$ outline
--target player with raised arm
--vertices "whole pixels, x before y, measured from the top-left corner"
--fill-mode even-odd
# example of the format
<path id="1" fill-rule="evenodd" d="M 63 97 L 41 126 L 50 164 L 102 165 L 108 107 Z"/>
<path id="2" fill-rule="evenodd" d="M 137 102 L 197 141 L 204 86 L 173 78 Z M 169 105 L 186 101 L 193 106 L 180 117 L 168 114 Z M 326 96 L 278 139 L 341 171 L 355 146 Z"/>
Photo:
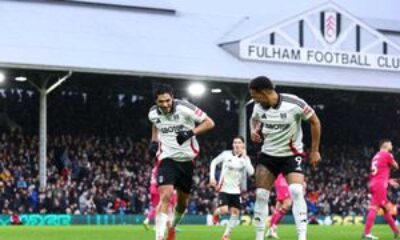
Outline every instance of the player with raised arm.
<path id="1" fill-rule="evenodd" d="M 249 90 L 252 98 L 255 102 L 253 111 L 250 122 L 251 134 L 252 141 L 256 143 L 262 143 L 261 152 L 257 160 L 256 173 L 256 200 L 254 210 L 254 224 L 256 227 L 256 240 L 263 240 L 266 226 L 265 222 L 268 215 L 268 203 L 271 189 L 277 176 L 282 173 L 288 181 L 290 194 L 292 198 L 293 204 L 292 210 L 296 225 L 298 236 L 298 240 L 307 240 L 307 206 L 304 197 L 304 192 L 303 185 L 304 181 L 303 144 L 302 140 L 303 136 L 301 125 L 302 121 L 307 121 L 310 125 L 312 141 L 309 156 L 310 162 L 314 168 L 320 160 L 319 146 L 320 142 L 321 126 L 318 118 L 314 111 L 303 99 L 291 94 L 281 94 L 276 91 L 271 81 L 267 77 L 261 76 L 252 80 L 249 85 Z"/>
<path id="2" fill-rule="evenodd" d="M 218 202 L 218 206 L 213 214 L 213 221 L 215 225 L 218 221 L 219 215 L 230 213 L 230 218 L 223 235 L 222 240 L 229 240 L 233 229 L 240 223 L 239 216 L 240 216 L 241 202 L 240 195 L 244 185 L 244 181 L 247 181 L 247 175 L 254 175 L 254 169 L 248 156 L 247 156 L 245 143 L 243 137 L 239 136 L 233 139 L 232 145 L 233 149 L 224 151 L 212 160 L 210 167 L 210 185 L 214 187 L 219 193 Z M 215 177 L 215 169 L 218 164 L 222 164 L 218 185 Z"/>
<path id="3" fill-rule="evenodd" d="M 379 209 L 382 208 L 384 211 L 384 217 L 386 221 L 389 225 L 393 232 L 396 239 L 399 237 L 399 230 L 394 221 L 390 213 L 390 206 L 389 202 L 387 198 L 387 189 L 390 182 L 389 180 L 390 172 L 390 168 L 399 169 L 399 165 L 395 160 L 391 152 L 393 148 L 391 141 L 387 139 L 385 139 L 380 142 L 380 150 L 372 159 L 371 164 L 371 168 L 369 184 L 369 189 L 371 197 L 368 214 L 366 220 L 365 228 L 362 238 L 365 239 L 375 240 L 379 238 L 371 234 L 371 230 L 375 221 L 376 216 Z"/>
<path id="4" fill-rule="evenodd" d="M 186 101 L 174 99 L 173 90 L 169 85 L 160 85 L 155 91 L 154 95 L 156 104 L 150 110 L 148 116 L 152 124 L 152 142 L 149 148 L 149 152 L 155 153 L 158 164 L 157 179 L 158 191 L 160 194 L 160 203 L 157 210 L 156 217 L 156 240 L 165 240 L 164 236 L 168 220 L 168 206 L 175 189 L 178 195 L 177 204 L 175 211 L 174 223 L 168 229 L 168 235 L 167 240 L 174 240 L 176 233 L 175 227 L 181 220 L 186 209 L 192 186 L 193 169 L 194 167 L 193 161 L 199 153 L 199 145 L 195 137 L 210 130 L 214 127 L 214 121 L 204 112 L 201 109 Z"/>

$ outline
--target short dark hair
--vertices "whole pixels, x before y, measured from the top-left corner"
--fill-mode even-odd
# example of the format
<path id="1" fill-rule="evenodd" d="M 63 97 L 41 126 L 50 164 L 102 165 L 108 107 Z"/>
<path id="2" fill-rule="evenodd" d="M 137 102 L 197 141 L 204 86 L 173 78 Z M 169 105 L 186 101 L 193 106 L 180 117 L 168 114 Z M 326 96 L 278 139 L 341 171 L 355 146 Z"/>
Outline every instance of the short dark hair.
<path id="1" fill-rule="evenodd" d="M 238 139 L 240 139 L 244 144 L 245 142 L 245 140 L 243 136 L 237 135 L 239 136 L 235 136 L 233 139 L 233 140 Z"/>
<path id="2" fill-rule="evenodd" d="M 153 92 L 154 98 L 157 99 L 158 95 L 161 95 L 167 93 L 172 96 L 173 96 L 173 92 L 174 92 L 172 87 L 170 85 L 166 84 L 160 84 L 156 86 Z"/>
<path id="3" fill-rule="evenodd" d="M 385 139 L 381 139 L 379 142 L 379 147 L 381 148 L 383 144 L 390 142 L 391 142 L 391 140 L 387 138 L 383 138 Z"/>
<path id="4" fill-rule="evenodd" d="M 275 89 L 273 84 L 269 78 L 265 76 L 259 76 L 255 78 L 251 80 L 251 81 L 249 84 L 249 89 L 257 91 L 268 90 L 273 90 Z"/>

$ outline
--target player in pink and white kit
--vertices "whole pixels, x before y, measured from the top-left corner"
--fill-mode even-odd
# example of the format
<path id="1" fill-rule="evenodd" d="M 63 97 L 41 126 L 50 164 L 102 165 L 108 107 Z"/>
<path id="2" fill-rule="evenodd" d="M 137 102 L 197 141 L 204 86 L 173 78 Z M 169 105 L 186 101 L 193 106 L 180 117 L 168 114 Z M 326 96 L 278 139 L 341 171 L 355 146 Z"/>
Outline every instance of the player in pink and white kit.
<path id="1" fill-rule="evenodd" d="M 399 234 L 399 230 L 394 221 L 390 213 L 389 203 L 387 197 L 387 190 L 389 182 L 390 168 L 398 169 L 399 168 L 398 164 L 395 160 L 391 152 L 393 148 L 392 144 L 390 140 L 382 140 L 380 143 L 380 150 L 373 158 L 371 164 L 371 170 L 369 184 L 369 189 L 371 196 L 369 210 L 366 221 L 365 229 L 362 238 L 364 239 L 375 240 L 379 238 L 372 235 L 371 230 L 375 220 L 379 208 L 382 208 L 384 211 L 384 217 L 386 221 L 389 225 L 394 233 L 395 238 L 398 238 Z"/>
<path id="2" fill-rule="evenodd" d="M 150 210 L 147 215 L 145 220 L 143 222 L 144 227 L 148 230 L 150 229 L 150 221 L 154 220 L 156 213 L 157 207 L 159 203 L 160 199 L 160 195 L 157 188 L 157 179 L 156 181 L 157 176 L 158 164 L 156 164 L 153 168 L 151 173 L 150 188 L 149 187 L 150 195 Z M 174 210 L 177 202 L 177 198 L 176 191 L 174 191 L 173 195 L 170 202 L 170 211 L 169 209 L 170 215 L 170 222 L 172 222 L 172 219 L 174 214 Z"/>
<path id="3" fill-rule="evenodd" d="M 266 237 L 271 238 L 279 239 L 279 238 L 276 231 L 277 230 L 277 226 L 291 206 L 292 205 L 292 201 L 290 196 L 289 187 L 289 186 L 283 174 L 279 174 L 274 183 L 276 194 L 276 204 L 274 213 L 271 218 L 270 227 L 266 234 Z"/>

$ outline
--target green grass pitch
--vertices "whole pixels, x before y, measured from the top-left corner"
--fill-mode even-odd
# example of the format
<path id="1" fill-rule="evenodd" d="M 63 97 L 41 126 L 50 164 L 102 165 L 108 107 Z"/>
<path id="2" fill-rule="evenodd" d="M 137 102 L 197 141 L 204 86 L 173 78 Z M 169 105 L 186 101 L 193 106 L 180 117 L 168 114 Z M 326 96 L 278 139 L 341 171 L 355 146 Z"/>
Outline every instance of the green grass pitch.
<path id="1" fill-rule="evenodd" d="M 147 231 L 140 225 L 133 225 L 113 226 L 105 225 L 103 226 L 77 226 L 55 227 L 39 227 L 17 226 L 0 226 L 0 239 L 5 240 L 155 240 L 154 231 Z M 308 240 L 349 240 L 360 239 L 363 228 L 363 226 L 356 226 L 309 226 Z M 177 233 L 177 240 L 219 240 L 225 228 L 218 226 L 190 225 L 181 225 L 181 232 Z M 236 228 L 232 235 L 231 240 L 255 240 L 254 228 L 250 226 L 241 226 Z M 281 240 L 296 240 L 295 225 L 280 225 L 278 232 Z M 382 240 L 386 240 L 393 239 L 393 235 L 387 225 L 375 225 L 372 232 Z"/>

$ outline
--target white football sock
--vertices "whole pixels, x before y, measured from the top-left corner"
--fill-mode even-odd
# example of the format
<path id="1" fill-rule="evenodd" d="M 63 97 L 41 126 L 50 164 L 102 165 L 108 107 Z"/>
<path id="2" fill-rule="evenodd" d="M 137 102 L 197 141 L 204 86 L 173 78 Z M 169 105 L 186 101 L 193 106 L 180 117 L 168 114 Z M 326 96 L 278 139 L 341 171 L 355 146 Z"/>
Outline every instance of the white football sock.
<path id="1" fill-rule="evenodd" d="M 306 240 L 307 230 L 308 217 L 307 214 L 307 207 L 306 202 L 304 198 L 304 194 L 303 185 L 301 184 L 290 184 L 289 187 L 290 193 L 292 198 L 293 204 L 292 210 L 295 221 L 298 234 L 298 240 Z"/>
<path id="2" fill-rule="evenodd" d="M 266 226 L 265 222 L 268 215 L 268 204 L 270 193 L 271 192 L 267 190 L 262 188 L 257 188 L 256 193 L 256 200 L 254 210 L 254 217 L 253 221 L 256 228 L 256 240 L 264 240 L 265 230 Z"/>

